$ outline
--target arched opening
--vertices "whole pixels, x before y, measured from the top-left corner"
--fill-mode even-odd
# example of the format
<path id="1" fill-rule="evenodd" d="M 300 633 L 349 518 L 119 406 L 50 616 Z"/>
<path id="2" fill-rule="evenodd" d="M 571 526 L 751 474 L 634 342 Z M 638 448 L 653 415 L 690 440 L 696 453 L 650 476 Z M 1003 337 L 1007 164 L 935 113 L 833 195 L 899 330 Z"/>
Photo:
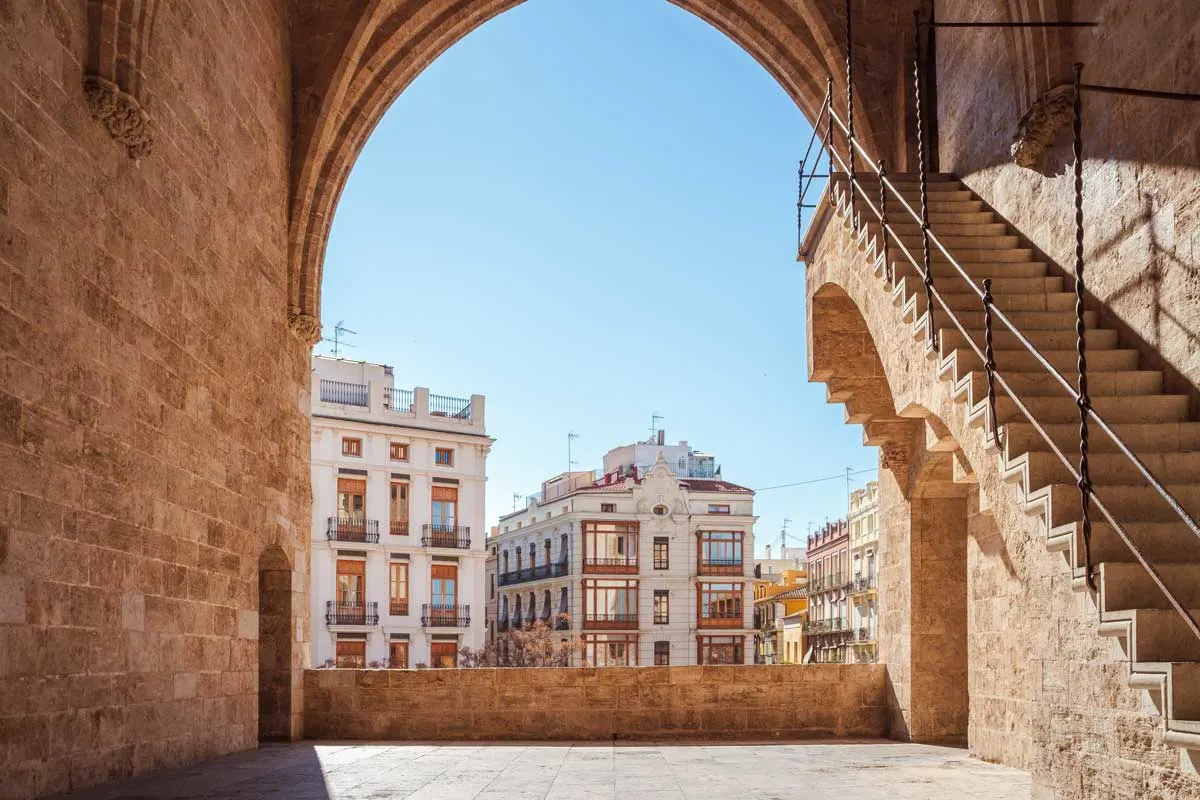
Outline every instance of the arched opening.
<path id="1" fill-rule="evenodd" d="M 259 558 L 258 581 L 258 699 L 259 741 L 278 741 L 295 739 L 299 734 L 300 709 L 293 708 L 293 686 L 297 659 L 293 651 L 293 569 L 283 549 L 277 545 L 269 545 Z"/>

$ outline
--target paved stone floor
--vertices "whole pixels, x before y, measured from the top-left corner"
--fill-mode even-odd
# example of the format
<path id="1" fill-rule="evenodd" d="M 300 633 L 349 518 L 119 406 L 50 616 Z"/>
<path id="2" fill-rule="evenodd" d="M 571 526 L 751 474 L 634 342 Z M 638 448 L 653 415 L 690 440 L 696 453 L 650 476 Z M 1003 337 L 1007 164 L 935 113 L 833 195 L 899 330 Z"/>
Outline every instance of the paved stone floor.
<path id="1" fill-rule="evenodd" d="M 502 800 L 587 799 L 679 800 L 695 798 L 777 800 L 836 797 L 840 800 L 1029 800 L 1030 784 L 1028 773 L 981 762 L 956 749 L 886 742 L 838 743 L 808 743 L 627 745 L 479 744 L 450 745 L 305 743 L 264 747 L 258 751 L 225 757 L 194 768 L 174 770 L 106 786 L 102 790 L 70 795 L 81 800 L 212 798 L 314 800 L 406 798 L 413 800 Z"/>

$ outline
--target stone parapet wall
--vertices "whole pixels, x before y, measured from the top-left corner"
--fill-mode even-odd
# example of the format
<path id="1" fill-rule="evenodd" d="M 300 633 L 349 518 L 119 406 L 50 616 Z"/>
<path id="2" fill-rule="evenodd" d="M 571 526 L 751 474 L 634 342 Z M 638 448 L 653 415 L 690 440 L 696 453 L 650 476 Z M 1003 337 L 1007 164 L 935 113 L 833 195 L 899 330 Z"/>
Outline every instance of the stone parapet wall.
<path id="1" fill-rule="evenodd" d="M 838 737 L 874 738 L 887 736 L 886 668 L 881 665 L 820 665 L 592 668 L 523 668 L 451 670 L 311 670 L 305 673 L 305 737 L 310 738 L 415 740 L 579 740 L 699 738 L 792 739 Z"/>

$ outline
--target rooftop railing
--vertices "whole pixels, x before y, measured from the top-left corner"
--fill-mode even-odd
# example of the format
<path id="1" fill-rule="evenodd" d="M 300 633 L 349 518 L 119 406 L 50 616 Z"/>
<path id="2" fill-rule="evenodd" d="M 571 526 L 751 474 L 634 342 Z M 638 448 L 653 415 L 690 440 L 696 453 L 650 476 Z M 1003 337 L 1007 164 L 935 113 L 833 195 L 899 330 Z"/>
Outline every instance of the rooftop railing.
<path id="1" fill-rule="evenodd" d="M 319 397 L 321 402 L 325 402 L 367 408 L 369 404 L 368 385 L 364 384 L 325 379 L 321 379 L 319 386 Z"/>

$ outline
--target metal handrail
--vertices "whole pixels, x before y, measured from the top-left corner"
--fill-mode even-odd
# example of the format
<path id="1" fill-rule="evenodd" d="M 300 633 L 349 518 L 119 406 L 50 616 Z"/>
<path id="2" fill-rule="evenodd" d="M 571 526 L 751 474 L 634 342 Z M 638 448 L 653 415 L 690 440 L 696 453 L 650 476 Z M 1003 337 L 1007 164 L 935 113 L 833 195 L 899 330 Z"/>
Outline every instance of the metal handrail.
<path id="1" fill-rule="evenodd" d="M 941 252 L 958 275 L 980 299 L 992 316 L 1002 324 L 1020 344 L 1081 408 L 1081 415 L 1108 436 L 1118 450 L 1130 460 L 1137 470 L 1195 536 L 1200 540 L 1200 526 L 1130 447 L 1064 376 L 1002 311 L 991 304 L 988 290 L 979 287 L 932 229 L 909 203 L 858 141 L 833 109 L 828 97 L 823 109 L 843 133 L 850 147 L 861 154 L 886 188 L 912 219 L 923 226 L 927 241 Z M 1143 554 L 1094 488 L 1089 488 L 1088 496 L 1128 549 L 1196 637 L 1200 639 L 1200 624 L 1169 589 L 1159 573 Z M 993 377 L 1078 483 L 1080 473 L 1030 411 L 999 370 L 993 369 Z M 934 301 L 939 305 L 970 347 L 984 363 L 988 363 L 987 354 L 977 344 L 936 287 L 927 285 L 929 292 L 926 314 L 931 315 Z M 857 200 L 861 198 L 879 221 L 884 217 L 870 200 L 857 178 L 849 175 L 850 168 L 835 148 L 833 137 L 829 135 L 826 145 L 832 161 L 836 160 L 858 191 L 854 193 Z M 921 270 L 914 256 L 888 224 L 885 229 L 915 268 Z M 1087 567 L 1091 586 L 1091 563 Z"/>

